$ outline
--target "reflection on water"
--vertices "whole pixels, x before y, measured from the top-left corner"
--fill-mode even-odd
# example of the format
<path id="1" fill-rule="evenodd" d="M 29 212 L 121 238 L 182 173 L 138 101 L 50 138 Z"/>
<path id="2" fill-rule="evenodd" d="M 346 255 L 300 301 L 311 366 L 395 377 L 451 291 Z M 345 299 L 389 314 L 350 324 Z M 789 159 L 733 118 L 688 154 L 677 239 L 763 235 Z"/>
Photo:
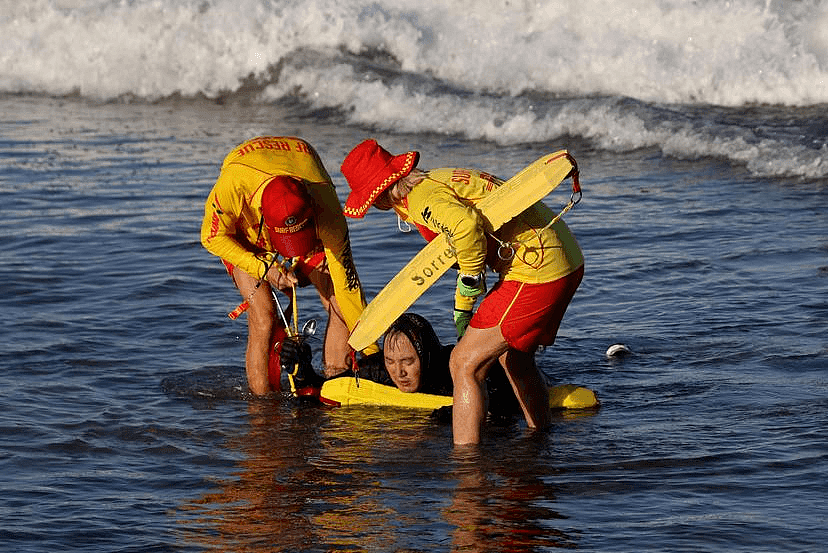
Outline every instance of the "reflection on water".
<path id="1" fill-rule="evenodd" d="M 331 410 L 248 400 L 244 386 L 245 325 L 225 318 L 239 300 L 220 264 L 197 241 L 204 200 L 227 148 L 248 136 L 276 132 L 302 135 L 317 145 L 341 193 L 347 188 L 338 167 L 350 147 L 375 132 L 328 123 L 328 115 L 283 118 L 279 107 L 191 104 L 91 104 L 80 99 L 17 96 L 0 100 L 4 248 L 2 307 L 7 323 L 0 357 L 1 409 L 3 543 L 9 551 L 52 552 L 84 544 L 84 550 L 165 551 L 548 551 L 562 546 L 600 552 L 707 551 L 713 553 L 822 551 L 826 535 L 826 363 L 828 197 L 824 180 L 760 179 L 717 158 L 667 159 L 655 148 L 626 152 L 597 150 L 587 139 L 501 148 L 448 135 L 375 135 L 392 149 L 415 148 L 434 166 L 458 163 L 508 175 L 552 148 L 568 147 L 580 164 L 586 197 L 568 220 L 588 257 L 587 272 L 554 346 L 538 354 L 539 364 L 554 383 L 575 382 L 597 390 L 604 405 L 596 415 L 557 418 L 550 433 L 530 433 L 521 422 L 489 431 L 481 453 L 452 451 L 450 429 L 411 412 L 363 409 Z M 349 222 L 356 264 L 370 299 L 422 246 L 421 238 L 397 234 L 395 219 L 377 214 Z M 437 283 L 415 305 L 447 343 L 456 333 L 445 301 L 455 291 L 450 277 Z M 606 347 L 620 340 L 636 353 L 620 362 L 604 359 Z M 766 107 L 743 112 L 746 129 L 767 128 Z M 317 300 L 303 301 L 300 318 L 325 317 Z M 767 164 L 808 164 L 771 155 Z"/>
<path id="2" fill-rule="evenodd" d="M 485 454 L 479 449 L 470 450 L 458 449 L 452 453 L 453 473 L 456 479 L 456 485 L 450 506 L 443 510 L 444 516 L 454 527 L 451 537 L 452 551 L 501 552 L 533 551 L 543 547 L 577 548 L 576 540 L 565 532 L 553 527 L 555 520 L 567 518 L 547 506 L 554 501 L 554 490 L 530 472 L 524 472 L 518 466 L 525 460 L 515 459 L 515 464 L 505 463 L 488 464 L 485 460 Z"/>
<path id="3" fill-rule="evenodd" d="M 545 440 L 518 423 L 498 428 L 494 433 L 519 438 L 504 448 L 451 448 L 450 426 L 432 421 L 425 412 L 382 408 L 333 409 L 299 405 L 288 401 L 249 401 L 246 431 L 226 440 L 227 453 L 240 456 L 233 478 L 216 481 L 214 490 L 182 505 L 180 515 L 180 541 L 216 550 L 239 551 L 397 551 L 430 550 L 473 551 L 527 551 L 545 547 L 576 547 L 576 538 L 555 527 L 555 521 L 567 518 L 550 507 L 555 502 L 554 488 L 540 479 Z"/>

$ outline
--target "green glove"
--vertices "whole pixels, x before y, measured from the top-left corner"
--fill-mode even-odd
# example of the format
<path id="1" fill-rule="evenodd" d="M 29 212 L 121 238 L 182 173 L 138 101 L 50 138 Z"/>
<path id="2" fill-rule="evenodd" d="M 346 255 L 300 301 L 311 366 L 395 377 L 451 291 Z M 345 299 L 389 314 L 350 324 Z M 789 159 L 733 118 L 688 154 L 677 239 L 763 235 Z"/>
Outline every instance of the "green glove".
<path id="1" fill-rule="evenodd" d="M 454 320 L 458 339 L 463 336 L 469 324 L 474 312 L 465 310 L 454 309 Z"/>
<path id="2" fill-rule="evenodd" d="M 468 275 L 460 273 L 457 280 L 457 290 L 460 295 L 474 298 L 486 293 L 485 273 L 480 273 L 477 275 Z"/>

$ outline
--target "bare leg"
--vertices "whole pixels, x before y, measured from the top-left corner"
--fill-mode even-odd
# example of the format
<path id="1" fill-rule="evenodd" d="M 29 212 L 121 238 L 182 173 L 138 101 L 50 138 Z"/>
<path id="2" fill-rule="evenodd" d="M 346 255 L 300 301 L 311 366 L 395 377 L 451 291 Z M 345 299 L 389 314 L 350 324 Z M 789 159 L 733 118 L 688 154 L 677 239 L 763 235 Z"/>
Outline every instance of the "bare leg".
<path id="1" fill-rule="evenodd" d="M 499 327 L 487 329 L 478 329 L 469 327 L 466 332 L 452 352 L 450 359 L 450 368 L 454 386 L 453 405 L 453 440 L 456 445 L 479 443 L 486 414 L 486 404 L 485 379 L 488 369 L 494 361 L 507 350 L 508 346 L 502 336 Z"/>
<path id="2" fill-rule="evenodd" d="M 344 319 L 340 313 L 336 298 L 332 296 L 331 301 L 331 306 L 328 310 L 329 314 L 329 319 L 325 337 L 325 354 L 324 358 L 325 368 L 325 375 L 329 378 L 346 371 L 350 366 L 350 357 L 352 349 L 348 344 L 348 340 L 350 333 Z"/>
<path id="3" fill-rule="evenodd" d="M 510 348 L 503 338 L 499 327 L 481 329 L 469 328 L 451 354 L 450 365 L 454 387 L 453 410 L 453 436 L 455 445 L 479 443 L 486 414 L 485 377 L 494 360 L 499 358 L 517 398 L 529 427 L 534 428 L 546 428 L 550 421 L 548 388 L 545 380 L 535 364 L 534 353 L 526 353 Z"/>
<path id="4" fill-rule="evenodd" d="M 514 349 L 510 349 L 500 356 L 500 362 L 503 367 L 517 398 L 529 427 L 542 429 L 548 426 L 550 422 L 549 401 L 549 394 L 546 380 L 537 368 L 534 358 L 534 353 L 525 353 Z"/>
<path id="5" fill-rule="evenodd" d="M 259 395 L 265 395 L 270 392 L 270 383 L 268 377 L 269 348 L 273 322 L 273 311 L 274 307 L 269 284 L 265 282 L 259 288 L 255 289 L 256 281 L 253 277 L 238 268 L 234 268 L 233 278 L 242 296 L 246 298 L 253 293 L 247 313 L 248 329 L 248 339 L 245 362 L 248 385 L 252 393 Z"/>
<path id="6" fill-rule="evenodd" d="M 325 376 L 329 378 L 345 371 L 350 367 L 348 359 L 352 350 L 347 342 L 350 333 L 342 315 L 334 294 L 333 285 L 329 273 L 315 270 L 308 276 L 318 291 L 323 307 L 328 314 L 328 322 L 325 336 L 323 353 L 323 362 L 325 366 Z"/>

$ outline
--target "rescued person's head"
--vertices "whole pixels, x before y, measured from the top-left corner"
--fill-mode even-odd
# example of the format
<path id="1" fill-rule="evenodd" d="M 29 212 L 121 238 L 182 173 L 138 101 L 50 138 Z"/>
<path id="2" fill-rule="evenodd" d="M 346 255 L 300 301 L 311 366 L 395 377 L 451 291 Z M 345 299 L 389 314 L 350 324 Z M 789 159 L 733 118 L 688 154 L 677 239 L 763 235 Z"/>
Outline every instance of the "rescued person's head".
<path id="1" fill-rule="evenodd" d="M 427 320 L 419 315 L 411 313 L 405 313 L 394 322 L 386 333 L 383 346 L 385 367 L 395 385 L 403 392 L 412 392 L 423 391 L 430 379 L 434 379 L 435 371 L 440 369 L 436 366 L 441 350 L 441 345 L 433 328 Z"/>

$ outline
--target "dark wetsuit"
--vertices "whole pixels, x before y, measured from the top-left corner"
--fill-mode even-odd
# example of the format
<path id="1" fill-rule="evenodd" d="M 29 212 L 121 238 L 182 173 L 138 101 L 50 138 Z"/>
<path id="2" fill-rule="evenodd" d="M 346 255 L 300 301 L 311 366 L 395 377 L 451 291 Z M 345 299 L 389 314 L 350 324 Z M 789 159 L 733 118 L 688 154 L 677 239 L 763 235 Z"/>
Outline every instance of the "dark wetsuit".
<path id="1" fill-rule="evenodd" d="M 409 312 L 397 319 L 388 332 L 401 332 L 409 338 L 421 362 L 421 384 L 417 392 L 438 395 L 451 396 L 453 392 L 453 385 L 449 369 L 449 360 L 453 345 L 442 346 L 431 325 L 421 316 Z M 521 413 L 520 408 L 510 384 L 501 365 L 496 362 L 489 371 L 486 381 L 489 398 L 489 412 L 493 415 L 503 417 Z M 380 352 L 363 357 L 358 363 L 360 377 L 389 386 L 396 386 L 385 368 L 383 352 Z"/>

